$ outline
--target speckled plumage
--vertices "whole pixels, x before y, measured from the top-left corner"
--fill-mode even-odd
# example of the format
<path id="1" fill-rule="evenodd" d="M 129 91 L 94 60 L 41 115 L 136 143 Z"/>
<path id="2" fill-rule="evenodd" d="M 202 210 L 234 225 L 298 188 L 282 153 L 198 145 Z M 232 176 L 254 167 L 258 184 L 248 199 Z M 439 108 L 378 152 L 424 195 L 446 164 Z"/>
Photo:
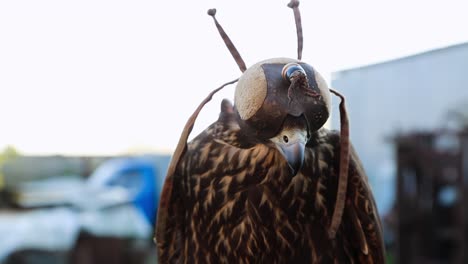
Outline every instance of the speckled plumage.
<path id="1" fill-rule="evenodd" d="M 355 152 L 351 151 L 346 202 L 343 217 L 335 239 L 330 240 L 327 232 L 335 204 L 339 166 L 339 134 L 323 128 L 312 134 L 306 146 L 304 164 L 298 174 L 292 175 L 285 160 L 271 142 L 247 135 L 240 128 L 232 106 L 227 101 L 223 101 L 219 119 L 191 142 L 178 164 L 174 176 L 166 181 L 164 189 L 171 189 L 171 197 L 161 197 L 167 205 L 166 211 L 158 216 L 158 224 L 163 226 L 156 235 L 160 263 L 384 263 L 382 232 L 374 200 L 361 164 Z M 284 124 L 301 126 L 302 122 L 292 122 Z"/>

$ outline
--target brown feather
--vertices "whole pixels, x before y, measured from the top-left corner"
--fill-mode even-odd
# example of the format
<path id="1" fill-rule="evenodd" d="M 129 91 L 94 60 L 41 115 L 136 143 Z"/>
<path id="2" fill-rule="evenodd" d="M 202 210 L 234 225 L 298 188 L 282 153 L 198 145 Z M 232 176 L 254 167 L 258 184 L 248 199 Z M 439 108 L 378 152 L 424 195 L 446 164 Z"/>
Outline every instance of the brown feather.
<path id="1" fill-rule="evenodd" d="M 287 163 L 275 147 L 268 142 L 258 140 L 242 132 L 228 105 L 224 104 L 218 120 L 189 144 L 177 167 L 172 181 L 167 181 L 163 189 L 172 188 L 172 197 L 161 197 L 169 203 L 166 224 L 160 235 L 165 237 L 165 243 L 158 245 L 159 263 L 217 263 L 221 262 L 234 263 L 385 263 L 380 223 L 373 198 L 360 162 L 351 147 L 346 208 L 334 239 L 329 239 L 328 232 L 336 200 L 340 159 L 340 138 L 338 134 L 322 129 L 313 134 L 306 148 L 304 166 L 296 176 L 291 175 Z"/>

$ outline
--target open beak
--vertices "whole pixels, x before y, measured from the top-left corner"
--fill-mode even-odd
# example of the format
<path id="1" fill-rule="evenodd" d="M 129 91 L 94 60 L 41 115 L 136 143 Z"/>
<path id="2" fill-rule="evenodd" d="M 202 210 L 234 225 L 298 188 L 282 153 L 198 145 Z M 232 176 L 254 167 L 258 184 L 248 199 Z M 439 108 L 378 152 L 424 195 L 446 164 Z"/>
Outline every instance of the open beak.
<path id="1" fill-rule="evenodd" d="M 304 158 L 305 144 L 301 142 L 296 142 L 294 143 L 281 145 L 279 146 L 282 151 L 282 153 L 286 160 L 290 168 L 292 174 L 295 175 L 299 172 L 302 167 L 304 162 Z"/>

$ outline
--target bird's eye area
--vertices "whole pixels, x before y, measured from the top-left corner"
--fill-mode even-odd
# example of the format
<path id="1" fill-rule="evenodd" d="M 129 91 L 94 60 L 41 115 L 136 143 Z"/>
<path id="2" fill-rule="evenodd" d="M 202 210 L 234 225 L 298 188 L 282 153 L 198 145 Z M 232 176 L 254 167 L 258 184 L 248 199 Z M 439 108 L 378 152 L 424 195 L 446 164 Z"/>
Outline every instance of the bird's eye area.
<path id="1" fill-rule="evenodd" d="M 283 141 L 286 143 L 288 143 L 289 139 L 288 136 L 284 135 L 283 137 Z"/>
<path id="2" fill-rule="evenodd" d="M 296 72 L 300 72 L 305 75 L 305 70 L 299 64 L 295 63 L 289 63 L 285 65 L 282 70 L 282 76 L 284 80 L 290 81 L 291 76 Z"/>

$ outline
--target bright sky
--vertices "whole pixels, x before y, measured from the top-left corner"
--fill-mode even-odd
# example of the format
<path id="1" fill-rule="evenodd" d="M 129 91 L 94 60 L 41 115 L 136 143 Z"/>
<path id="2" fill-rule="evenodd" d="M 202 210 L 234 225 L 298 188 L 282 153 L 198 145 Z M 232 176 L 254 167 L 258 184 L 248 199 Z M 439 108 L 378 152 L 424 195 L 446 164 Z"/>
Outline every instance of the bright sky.
<path id="1" fill-rule="evenodd" d="M 217 7 L 217 17 L 238 48 L 248 66 L 269 57 L 296 57 L 296 36 L 292 10 L 286 7 L 288 0 L 194 1 L 145 1 L 91 0 L 69 1 L 58 0 L 26 1 L 0 1 L 0 148 L 10 143 L 25 154 L 120 154 L 131 149 L 168 151 L 174 148 L 186 120 L 200 102 L 209 92 L 223 83 L 239 77 L 240 72 L 217 32 L 211 18 L 206 13 L 206 9 Z M 378 62 L 449 45 L 468 41 L 467 1 L 424 1 L 420 0 L 362 1 L 303 0 L 301 4 L 305 43 L 303 60 L 311 64 L 328 79 L 332 71 Z M 192 134 L 196 135 L 218 117 L 220 99 L 233 97 L 234 85 L 215 97 L 203 111 Z"/>

